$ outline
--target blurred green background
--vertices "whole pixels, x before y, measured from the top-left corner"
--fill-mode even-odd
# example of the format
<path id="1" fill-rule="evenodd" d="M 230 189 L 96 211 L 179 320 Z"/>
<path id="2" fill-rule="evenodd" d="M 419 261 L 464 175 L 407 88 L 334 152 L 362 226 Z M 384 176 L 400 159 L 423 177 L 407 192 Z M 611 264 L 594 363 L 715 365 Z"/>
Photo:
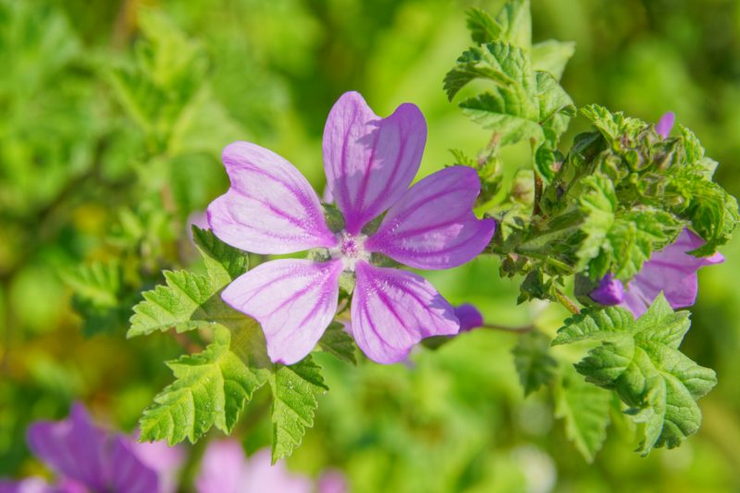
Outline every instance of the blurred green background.
<path id="1" fill-rule="evenodd" d="M 427 117 L 430 132 L 421 175 L 451 163 L 450 147 L 475 152 L 488 138 L 445 98 L 440 81 L 468 42 L 463 10 L 473 4 L 496 12 L 501 3 L 440 0 L 202 0 L 178 1 L 0 0 L 0 346 L 0 476 L 23 476 L 44 471 L 25 448 L 24 429 L 34 419 L 63 417 L 72 399 L 85 400 L 97 418 L 129 432 L 143 409 L 172 376 L 162 362 L 183 352 L 170 334 L 126 341 L 126 320 L 140 290 L 158 283 L 161 269 L 190 264 L 194 258 L 187 234 L 187 218 L 225 190 L 228 182 L 218 159 L 222 146 L 236 139 L 251 140 L 284 155 L 322 189 L 321 134 L 327 111 L 342 92 L 359 89 L 379 115 L 387 115 L 402 101 L 417 103 Z M 700 299 L 693 309 L 693 327 L 684 344 L 685 352 L 700 364 L 717 370 L 720 384 L 700 402 L 704 415 L 703 429 L 677 450 L 656 450 L 646 459 L 634 454 L 629 430 L 615 423 L 594 464 L 588 465 L 565 437 L 562 421 L 554 418 L 551 391 L 542 390 L 524 400 L 510 352 L 517 336 L 488 330 L 463 335 L 437 351 L 419 350 L 408 365 L 350 367 L 326 354 L 318 355 L 331 390 L 321 401 L 316 424 L 289 462 L 292 468 L 314 475 L 330 465 L 344 470 L 354 491 L 434 492 L 439 491 L 656 491 L 691 492 L 740 490 L 740 357 L 740 236 L 722 250 L 728 261 L 701 273 Z M 577 42 L 576 53 L 565 72 L 562 83 L 578 105 L 596 102 L 652 122 L 669 109 L 704 142 L 710 156 L 721 162 L 716 179 L 734 195 L 740 194 L 740 2 L 734 0 L 532 0 L 535 42 L 552 38 Z M 536 322 L 544 331 L 553 333 L 566 313 L 534 303 L 516 306 L 517 283 L 500 279 L 496 259 L 479 259 L 464 267 L 427 276 L 450 301 L 477 303 L 490 322 L 508 324 Z M 236 431 L 250 451 L 269 445 L 269 428 L 259 394 Z M 526 149 L 512 148 L 504 157 L 511 170 L 529 165 Z M 566 142 L 586 124 L 575 119 Z"/>

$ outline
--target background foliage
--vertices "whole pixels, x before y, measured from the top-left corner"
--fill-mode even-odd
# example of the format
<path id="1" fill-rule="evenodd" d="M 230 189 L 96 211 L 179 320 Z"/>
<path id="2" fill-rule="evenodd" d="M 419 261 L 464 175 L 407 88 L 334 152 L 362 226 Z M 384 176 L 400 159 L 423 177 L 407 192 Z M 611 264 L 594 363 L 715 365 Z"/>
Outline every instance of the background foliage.
<path id="1" fill-rule="evenodd" d="M 127 321 L 142 289 L 164 282 L 159 271 L 200 262 L 189 237 L 188 218 L 226 188 L 226 177 L 218 160 L 221 147 L 236 138 L 258 142 L 288 158 L 321 189 L 320 137 L 326 113 L 340 93 L 354 88 L 382 115 L 404 100 L 418 104 L 429 121 L 429 138 L 421 175 L 452 162 L 450 146 L 472 153 L 489 137 L 446 100 L 441 79 L 468 43 L 463 10 L 474 3 L 437 0 L 293 0 L 85 2 L 81 0 L 0 1 L 0 225 L 0 312 L 3 322 L 0 391 L 0 477 L 38 473 L 40 465 L 30 458 L 22 435 L 30 420 L 65 416 L 71 399 L 84 399 L 99 418 L 131 431 L 143 409 L 171 379 L 170 369 L 161 364 L 198 344 L 193 338 L 163 334 L 126 340 Z M 740 388 L 732 378 L 740 372 L 740 295 L 735 288 L 740 267 L 740 237 L 721 249 L 728 261 L 701 272 L 700 300 L 692 310 L 694 323 L 681 349 L 698 363 L 717 370 L 718 386 L 699 403 L 705 418 L 701 430 L 678 450 L 654 450 L 647 459 L 633 453 L 627 434 L 609 428 L 604 446 L 590 466 L 576 450 L 589 458 L 604 432 L 568 429 L 576 445 L 567 440 L 563 417 L 606 404 L 594 386 L 583 386 L 582 393 L 558 391 L 582 382 L 566 374 L 553 390 L 534 390 L 525 400 L 516 371 L 539 346 L 537 339 L 489 330 L 469 333 L 435 351 L 418 351 L 409 366 L 349 365 L 327 353 L 315 356 L 332 391 L 320 397 L 314 426 L 290 459 L 291 467 L 314 475 L 331 464 L 345 470 L 355 491 L 612 491 L 730 491 L 740 488 Z M 740 195 L 740 37 L 740 6 L 730 0 L 627 0 L 620 2 L 585 0 L 533 0 L 534 40 L 575 40 L 576 51 L 561 80 L 578 105 L 595 102 L 653 122 L 670 109 L 700 137 L 710 156 L 720 162 L 716 180 L 735 195 Z M 492 323 L 536 325 L 552 336 L 566 312 L 530 301 L 516 307 L 518 281 L 498 277 L 498 261 L 481 258 L 464 267 L 428 276 L 452 302 L 474 302 Z M 258 390 L 234 432 L 251 452 L 270 443 L 269 385 Z M 504 150 L 505 180 L 513 181 L 517 168 L 529 166 L 528 148 L 519 145 Z M 575 118 L 565 140 L 588 126 L 584 118 Z M 186 361 L 172 365 L 172 371 L 193 371 Z M 474 4 L 496 12 L 501 1 Z"/>

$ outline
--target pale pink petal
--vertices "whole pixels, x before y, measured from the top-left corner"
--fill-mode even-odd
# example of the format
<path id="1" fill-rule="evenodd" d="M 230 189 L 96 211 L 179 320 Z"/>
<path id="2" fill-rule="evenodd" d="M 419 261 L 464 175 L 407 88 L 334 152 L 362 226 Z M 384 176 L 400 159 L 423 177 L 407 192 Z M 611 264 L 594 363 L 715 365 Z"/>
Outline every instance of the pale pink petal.
<path id="1" fill-rule="evenodd" d="M 196 478 L 195 483 L 198 493 L 241 493 L 245 491 L 242 487 L 244 473 L 246 468 L 246 460 L 244 452 L 240 444 L 233 440 L 220 440 L 209 443 L 201 460 L 199 473 Z"/>
<path id="2" fill-rule="evenodd" d="M 292 364 L 301 360 L 311 351 L 335 315 L 338 299 L 338 282 L 343 266 L 339 261 L 320 262 L 298 259 L 280 259 L 264 263 L 242 275 L 225 288 L 221 298 L 235 309 L 256 319 L 261 325 L 266 337 L 268 353 L 273 362 Z"/>
<path id="3" fill-rule="evenodd" d="M 227 193 L 214 200 L 207 208 L 208 222 L 215 235 L 226 243 L 246 251 L 263 254 L 286 254 L 313 248 L 335 246 L 337 240 L 326 224 L 318 197 L 306 179 L 292 164 L 273 152 L 248 142 L 234 142 L 223 150 L 223 161 L 232 184 Z"/>
<path id="4" fill-rule="evenodd" d="M 180 446 L 169 446 L 165 441 L 149 442 L 139 442 L 132 439 L 130 444 L 135 454 L 146 466 L 155 471 L 159 479 L 159 493 L 174 493 L 177 488 L 177 476 L 180 469 L 184 464 L 186 457 L 185 450 Z"/>
<path id="5" fill-rule="evenodd" d="M 447 269 L 463 264 L 478 255 L 488 244 L 495 230 L 495 221 L 491 219 L 479 219 L 472 213 L 472 207 L 480 190 L 480 182 L 476 171 L 470 167 L 454 166 L 446 168 L 424 178 L 407 191 L 389 210 L 377 232 L 366 240 L 365 246 L 369 251 L 380 252 L 403 264 L 422 269 Z"/>
<path id="6" fill-rule="evenodd" d="M 364 261 L 359 261 L 356 266 L 356 283 L 351 306 L 352 333 L 358 345 L 369 358 L 380 363 L 392 363 L 404 360 L 412 347 L 422 339 L 431 336 L 456 334 L 459 329 L 459 322 L 452 307 L 436 290 L 430 283 L 417 274 L 396 269 L 375 267 Z"/>
<path id="7" fill-rule="evenodd" d="M 283 461 L 278 461 L 274 466 L 271 462 L 271 454 L 269 449 L 262 449 L 249 458 L 242 476 L 243 485 L 238 493 L 261 493 L 265 492 L 274 493 L 280 492 L 299 493 L 310 493 L 314 490 L 310 479 L 290 472 Z"/>
<path id="8" fill-rule="evenodd" d="M 345 216 L 347 233 L 358 234 L 364 225 L 390 207 L 406 190 L 418 171 L 426 139 L 426 122 L 420 110 L 415 105 L 408 103 L 400 105 L 390 117 L 380 118 L 370 109 L 360 94 L 356 92 L 349 92 L 342 95 L 333 107 L 327 119 L 323 139 L 323 155 L 329 193 Z"/>
<path id="9" fill-rule="evenodd" d="M 60 493 L 63 491 L 56 487 L 52 487 L 41 478 L 33 477 L 17 481 L 5 480 L 0 480 L 0 493 Z M 63 493 L 67 493 L 65 490 Z"/>
<path id="10" fill-rule="evenodd" d="M 675 114 L 672 112 L 667 112 L 662 116 L 658 122 L 655 127 L 656 132 L 664 139 L 668 137 L 675 123 Z"/>
<path id="11" fill-rule="evenodd" d="M 332 469 L 323 473 L 318 480 L 317 489 L 318 493 L 347 493 L 349 489 L 345 475 L 340 470 Z"/>

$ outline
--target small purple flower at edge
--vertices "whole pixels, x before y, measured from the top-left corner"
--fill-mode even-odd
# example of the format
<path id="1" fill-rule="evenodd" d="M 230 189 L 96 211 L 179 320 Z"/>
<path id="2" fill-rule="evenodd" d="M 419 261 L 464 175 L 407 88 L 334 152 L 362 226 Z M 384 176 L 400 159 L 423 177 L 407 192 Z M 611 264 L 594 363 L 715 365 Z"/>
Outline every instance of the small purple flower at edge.
<path id="1" fill-rule="evenodd" d="M 454 308 L 455 314 L 458 318 L 460 323 L 460 332 L 467 332 L 484 325 L 484 321 L 483 316 L 479 310 L 473 305 L 469 303 L 466 303 L 459 305 Z"/>
<path id="2" fill-rule="evenodd" d="M 52 487 L 39 478 L 30 478 L 16 482 L 0 482 L 0 493 L 83 493 L 90 491 L 124 491 L 132 493 L 169 493 L 174 491 L 174 474 L 183 461 L 182 450 L 161 444 L 139 444 L 128 436 L 112 433 L 96 426 L 83 406 L 77 402 L 72 408 L 69 418 L 58 422 L 39 421 L 31 425 L 26 435 L 31 451 L 57 474 L 58 484 Z"/>
<path id="3" fill-rule="evenodd" d="M 456 165 L 433 173 L 409 188 L 418 170 L 426 139 L 426 121 L 416 105 L 404 103 L 387 119 L 376 116 L 357 92 L 342 94 L 330 112 L 324 129 L 323 152 L 328 191 L 344 218 L 344 228 L 336 233 L 328 228 L 318 196 L 296 168 L 277 154 L 249 142 L 236 142 L 226 147 L 222 157 L 231 182 L 230 190 L 207 206 L 208 221 L 214 234 L 228 244 L 257 254 L 284 254 L 317 249 L 325 260 L 281 259 L 263 263 L 233 281 L 221 294 L 225 303 L 259 321 L 266 336 L 268 353 L 273 362 L 295 364 L 311 351 L 336 313 L 341 273 L 355 275 L 355 285 L 351 307 L 352 334 L 361 350 L 370 358 L 383 364 L 403 361 L 414 344 L 429 336 L 457 334 L 460 325 L 452 307 L 429 282 L 415 273 L 373 265 L 373 252 L 412 267 L 422 269 L 447 269 L 468 262 L 486 247 L 496 227 L 493 219 L 477 219 L 471 210 L 481 188 L 475 169 Z M 375 232 L 366 232 L 366 225 L 385 212 L 385 216 Z"/>
<path id="4" fill-rule="evenodd" d="M 640 271 L 629 283 L 627 287 L 610 273 L 604 276 L 597 287 L 588 295 L 595 301 L 603 305 L 619 305 L 630 310 L 636 318 L 641 316 L 662 291 L 666 299 L 674 309 L 690 306 L 695 303 L 698 290 L 698 280 L 696 272 L 703 266 L 724 262 L 724 257 L 718 253 L 708 257 L 698 258 L 687 253 L 702 246 L 704 242 L 700 237 L 688 229 L 684 229 L 673 243 L 661 250 L 652 254 Z M 656 132 L 664 139 L 668 137 L 675 122 L 675 113 L 669 112 L 661 117 L 655 128 Z"/>

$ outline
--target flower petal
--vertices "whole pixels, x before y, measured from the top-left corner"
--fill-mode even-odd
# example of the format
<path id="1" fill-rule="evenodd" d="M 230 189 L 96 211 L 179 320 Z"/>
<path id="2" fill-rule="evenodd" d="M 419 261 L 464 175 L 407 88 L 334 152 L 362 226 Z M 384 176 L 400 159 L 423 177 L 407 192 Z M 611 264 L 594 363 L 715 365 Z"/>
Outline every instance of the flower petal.
<path id="1" fill-rule="evenodd" d="M 724 258 L 718 253 L 708 257 L 696 257 L 687 253 L 704 245 L 704 240 L 688 229 L 684 229 L 673 243 L 659 251 L 652 254 L 649 260 L 644 263 L 642 269 L 628 284 L 625 294 L 625 305 L 637 316 L 641 315 L 662 290 L 669 304 L 674 308 L 681 308 L 693 305 L 696 300 L 698 289 L 697 270 L 702 267 L 722 262 Z M 643 306 L 640 306 L 639 300 L 643 300 Z"/>
<path id="2" fill-rule="evenodd" d="M 667 112 L 662 116 L 658 122 L 655 127 L 656 133 L 665 139 L 668 137 L 674 125 L 675 121 L 675 113 L 671 112 Z"/>
<path id="3" fill-rule="evenodd" d="M 351 306 L 352 334 L 358 345 L 369 358 L 380 363 L 392 363 L 404 360 L 413 346 L 423 338 L 439 335 L 453 335 L 459 332 L 459 322 L 452 307 L 436 290 L 430 283 L 417 274 L 396 269 L 375 267 L 364 261 L 359 261 L 356 266 L 356 283 Z"/>
<path id="4" fill-rule="evenodd" d="M 390 117 L 380 118 L 370 109 L 360 94 L 356 92 L 348 92 L 341 96 L 331 110 L 326 123 L 323 140 L 324 164 L 330 196 L 334 197 L 339 208 L 344 213 L 347 233 L 358 234 L 365 224 L 379 215 L 402 196 L 418 171 L 426 139 L 426 122 L 420 110 L 415 105 L 408 103 L 400 105 Z"/>
<path id="5" fill-rule="evenodd" d="M 234 440 L 221 440 L 210 442 L 201 460 L 200 471 L 195 481 L 198 493 L 234 493 L 245 490 L 241 489 L 246 466 L 246 460 L 244 452 L 240 444 Z"/>
<path id="6" fill-rule="evenodd" d="M 477 219 L 471 209 L 481 189 L 476 170 L 463 166 L 452 166 L 434 173 L 421 180 L 411 188 L 390 208 L 377 232 L 366 241 L 365 246 L 368 250 L 382 253 L 404 264 L 420 269 L 445 269 L 460 265 L 472 259 L 485 248 L 494 233 L 496 224 L 493 219 Z"/>
<path id="7" fill-rule="evenodd" d="M 60 493 L 59 489 L 51 486 L 41 478 L 36 477 L 32 477 L 17 481 L 5 480 L 0 480 L 0 493 Z"/>
<path id="8" fill-rule="evenodd" d="M 159 478 L 154 470 L 148 467 L 135 455 L 131 442 L 128 437 L 118 435 L 113 438 L 111 446 L 109 463 L 110 481 L 109 490 L 116 491 L 124 491 L 128 493 L 163 493 L 160 488 Z"/>
<path id="9" fill-rule="evenodd" d="M 337 240 L 326 224 L 318 197 L 306 179 L 292 164 L 273 152 L 248 142 L 234 142 L 224 149 L 222 158 L 232 184 L 227 193 L 214 200 L 207 208 L 208 221 L 213 232 L 224 242 L 247 251 L 263 254 L 278 254 L 291 253 L 317 247 L 334 247 Z"/>
<path id="10" fill-rule="evenodd" d="M 287 469 L 285 462 L 281 460 L 272 465 L 270 449 L 261 449 L 248 458 L 247 466 L 243 472 L 243 481 L 239 491 L 249 493 L 274 492 L 305 493 L 310 493 L 314 490 L 312 482 L 309 478 L 293 473 Z"/>
<path id="11" fill-rule="evenodd" d="M 159 486 L 158 493 L 174 493 L 177 489 L 177 476 L 186 459 L 185 449 L 180 446 L 169 446 L 165 441 L 147 442 L 140 442 L 132 439 L 129 444 L 136 455 L 143 464 L 154 471 L 157 475 L 159 480 Z"/>
<path id="12" fill-rule="evenodd" d="M 273 362 L 292 364 L 301 360 L 311 351 L 335 315 L 338 301 L 338 282 L 343 266 L 339 261 L 320 262 L 298 259 L 279 259 L 262 264 L 234 280 L 222 293 L 222 299 L 235 309 L 255 318 L 261 325 L 266 338 L 268 353 Z"/>
<path id="13" fill-rule="evenodd" d="M 484 325 L 484 321 L 483 316 L 475 305 L 468 303 L 464 303 L 454 308 L 454 312 L 460 323 L 460 332 L 467 332 Z"/>
<path id="14" fill-rule="evenodd" d="M 61 476 L 82 482 L 89 488 L 95 490 L 103 490 L 107 488 L 108 472 L 105 453 L 107 437 L 104 431 L 94 426 L 87 412 L 81 404 L 75 403 L 68 419 L 57 422 L 42 421 L 32 424 L 29 428 L 27 434 L 27 441 L 33 453 Z"/>
<path id="15" fill-rule="evenodd" d="M 590 298 L 599 304 L 609 306 L 618 304 L 624 301 L 625 297 L 624 286 L 622 282 L 614 277 L 612 273 L 607 273 L 600 281 L 597 287 L 589 294 Z"/>

